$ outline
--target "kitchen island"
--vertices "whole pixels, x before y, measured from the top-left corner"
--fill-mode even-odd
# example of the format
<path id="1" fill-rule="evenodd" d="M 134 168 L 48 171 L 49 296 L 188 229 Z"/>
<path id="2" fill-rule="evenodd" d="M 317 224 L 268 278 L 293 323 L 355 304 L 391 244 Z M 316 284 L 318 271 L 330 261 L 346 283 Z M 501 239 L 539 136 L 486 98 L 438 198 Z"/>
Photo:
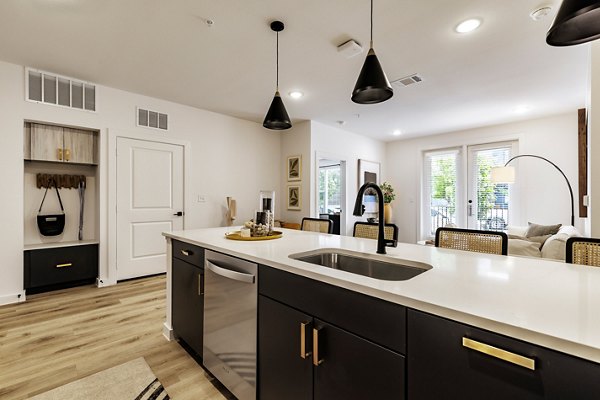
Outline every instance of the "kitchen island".
<path id="1" fill-rule="evenodd" d="M 541 397 L 518 397 L 523 398 L 560 398 L 552 395 L 555 388 L 538 388 L 544 381 L 527 382 L 520 372 L 505 371 L 503 365 L 494 365 L 484 373 L 476 366 L 481 360 L 472 356 L 473 344 L 468 336 L 499 334 L 498 341 L 507 340 L 507 346 L 520 350 L 507 353 L 530 354 L 529 361 L 536 374 L 553 374 L 551 366 L 561 365 L 561 361 L 544 362 L 544 351 L 552 350 L 551 358 L 563 354 L 576 361 L 573 365 L 568 362 L 557 373 L 579 377 L 596 376 L 600 374 L 600 326 L 600 269 L 530 258 L 489 255 L 401 243 L 395 248 L 389 248 L 386 256 L 431 265 L 431 269 L 406 281 L 390 281 L 380 280 L 291 259 L 290 255 L 320 249 L 344 249 L 375 257 L 376 240 L 281 229 L 284 238 L 274 240 L 251 242 L 227 240 L 224 234 L 233 228 L 213 228 L 167 233 L 169 256 L 173 255 L 172 242 L 186 243 L 259 264 L 259 297 L 271 301 L 277 288 L 270 292 L 267 281 L 261 282 L 263 274 L 272 281 L 290 284 L 288 292 L 309 282 L 339 290 L 340 302 L 346 301 L 344 296 L 361 295 L 360 299 L 381 301 L 372 307 L 396 305 L 402 310 L 387 319 L 399 318 L 403 324 L 397 337 L 407 335 L 402 344 L 389 343 L 377 331 L 372 341 L 407 358 L 408 380 L 407 398 L 431 398 L 415 389 L 418 385 L 417 373 L 423 359 L 431 356 L 425 352 L 433 346 L 423 344 L 427 337 L 432 341 L 450 337 L 464 327 L 466 333 L 457 335 L 463 338 L 462 346 L 470 352 L 463 361 L 484 375 L 494 371 L 507 376 L 525 393 L 546 393 Z M 171 301 L 173 294 L 169 277 L 167 293 L 168 306 L 164 332 L 169 339 L 173 337 Z M 296 303 L 293 296 L 285 304 L 305 312 L 303 299 Z M 370 335 L 350 326 L 349 332 L 364 338 Z M 259 333 L 259 389 L 260 383 L 261 338 Z M 541 347 L 519 349 L 523 342 Z M 583 383 L 573 381 L 573 390 L 581 389 Z M 448 354 L 435 353 L 441 361 L 452 353 Z M 356 298 L 348 297 L 348 304 L 358 304 Z M 315 309 L 315 327 L 321 311 Z M 337 328 L 346 322 L 332 321 Z M 595 382 L 586 392 L 598 389 Z M 167 275 L 172 275 L 172 266 L 169 262 Z M 456 365 L 449 363 L 448 368 L 457 369 Z M 447 379 L 456 381 L 461 376 Z M 264 282 L 265 293 L 260 289 Z"/>

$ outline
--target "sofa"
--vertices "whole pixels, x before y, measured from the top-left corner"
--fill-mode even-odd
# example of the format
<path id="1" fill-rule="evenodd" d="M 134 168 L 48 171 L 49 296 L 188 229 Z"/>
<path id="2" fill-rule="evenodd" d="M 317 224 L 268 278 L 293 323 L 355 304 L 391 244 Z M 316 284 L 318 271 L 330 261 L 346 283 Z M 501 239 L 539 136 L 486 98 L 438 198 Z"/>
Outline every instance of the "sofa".
<path id="1" fill-rule="evenodd" d="M 543 226 L 529 223 L 529 226 L 507 226 L 508 244 L 508 255 L 535 257 L 539 257 L 554 260 L 565 261 L 566 245 L 567 239 L 573 236 L 582 236 L 575 227 L 555 225 L 556 231 L 554 229 L 544 230 L 543 228 L 550 228 L 550 226 Z M 532 232 L 532 226 L 541 228 L 538 232 L 547 233 L 540 235 Z"/>

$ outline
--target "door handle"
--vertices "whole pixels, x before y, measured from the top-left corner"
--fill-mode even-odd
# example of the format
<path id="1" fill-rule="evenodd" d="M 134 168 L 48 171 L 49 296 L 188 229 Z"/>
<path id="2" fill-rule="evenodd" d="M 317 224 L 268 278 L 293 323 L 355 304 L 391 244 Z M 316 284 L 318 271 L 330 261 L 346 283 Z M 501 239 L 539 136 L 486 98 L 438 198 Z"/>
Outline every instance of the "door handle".
<path id="1" fill-rule="evenodd" d="M 185 212 L 179 211 L 174 214 L 172 215 L 177 216 L 182 216 L 185 214 L 183 213 Z"/>
<path id="2" fill-rule="evenodd" d="M 310 351 L 306 352 L 306 338 L 307 340 L 306 334 L 306 330 L 307 326 L 309 326 L 312 324 L 309 322 L 303 322 L 301 323 L 300 324 L 300 355 L 302 359 L 306 359 L 308 357 L 312 354 Z"/>
<path id="3" fill-rule="evenodd" d="M 469 217 L 473 216 L 473 209 L 472 200 L 468 200 L 469 205 L 468 206 L 468 215 Z"/>
<path id="4" fill-rule="evenodd" d="M 318 366 L 323 363 L 324 360 L 319 358 L 319 333 L 321 329 L 313 328 L 313 364 L 314 366 Z"/>
<path id="5" fill-rule="evenodd" d="M 216 265 L 213 261 L 207 259 L 205 267 L 210 271 L 214 273 L 223 277 L 245 283 L 254 284 L 255 282 L 255 275 L 235 271 L 231 269 Z"/>

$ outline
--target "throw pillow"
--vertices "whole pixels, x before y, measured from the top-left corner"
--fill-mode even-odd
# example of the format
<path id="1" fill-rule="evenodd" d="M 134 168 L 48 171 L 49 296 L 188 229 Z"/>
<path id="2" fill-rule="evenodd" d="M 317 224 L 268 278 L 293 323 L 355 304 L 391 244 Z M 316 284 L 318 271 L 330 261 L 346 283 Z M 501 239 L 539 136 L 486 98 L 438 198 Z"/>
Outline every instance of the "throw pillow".
<path id="1" fill-rule="evenodd" d="M 541 254 L 538 243 L 529 241 L 524 239 L 525 238 L 517 239 L 516 238 L 508 241 L 508 255 L 526 256 L 533 257 L 541 257 Z"/>
<path id="2" fill-rule="evenodd" d="M 556 234 L 562 225 L 563 224 L 551 225 L 540 225 L 528 222 L 529 227 L 525 235 L 527 238 L 539 236 L 552 235 Z"/>

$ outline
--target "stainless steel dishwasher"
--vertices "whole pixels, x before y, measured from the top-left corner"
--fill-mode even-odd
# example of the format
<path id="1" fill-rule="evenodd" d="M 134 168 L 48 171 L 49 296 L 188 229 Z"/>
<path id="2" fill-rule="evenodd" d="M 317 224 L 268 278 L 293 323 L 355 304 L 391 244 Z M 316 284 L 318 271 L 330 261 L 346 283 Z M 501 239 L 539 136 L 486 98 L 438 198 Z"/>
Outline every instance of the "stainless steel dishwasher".
<path id="1" fill-rule="evenodd" d="M 257 286 L 257 264 L 208 250 L 205 253 L 205 285 L 203 347 L 203 364 L 218 380 L 240 400 L 256 400 Z"/>

